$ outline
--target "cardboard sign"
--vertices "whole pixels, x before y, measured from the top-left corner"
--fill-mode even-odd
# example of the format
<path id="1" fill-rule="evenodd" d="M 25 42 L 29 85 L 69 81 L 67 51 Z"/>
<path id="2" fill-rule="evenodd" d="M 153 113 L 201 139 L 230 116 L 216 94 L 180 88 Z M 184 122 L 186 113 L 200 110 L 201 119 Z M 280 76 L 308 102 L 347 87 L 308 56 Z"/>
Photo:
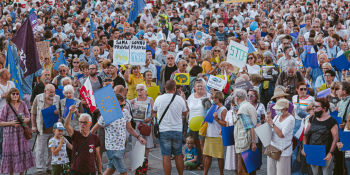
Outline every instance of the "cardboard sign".
<path id="1" fill-rule="evenodd" d="M 176 85 L 189 85 L 189 73 L 175 73 L 174 79 L 176 83 Z"/>
<path id="2" fill-rule="evenodd" d="M 115 63 L 119 65 L 129 64 L 129 59 L 130 41 L 128 40 L 114 40 L 113 55 L 113 63 Z"/>
<path id="3" fill-rule="evenodd" d="M 36 42 L 37 47 L 40 60 L 42 60 L 43 62 L 44 58 L 48 58 L 51 59 L 50 50 L 50 46 L 49 41 L 39 41 L 41 42 Z"/>
<path id="4" fill-rule="evenodd" d="M 146 41 L 140 40 L 131 40 L 130 45 L 130 63 L 128 64 L 135 65 L 145 65 L 146 61 Z"/>
<path id="5" fill-rule="evenodd" d="M 247 58 L 248 52 L 248 47 L 247 47 L 243 45 L 238 43 L 231 40 L 227 50 L 228 50 L 227 57 L 227 62 L 228 62 L 237 67 L 241 69 L 242 68 L 246 65 Z"/>
<path id="6" fill-rule="evenodd" d="M 210 76 L 207 83 L 208 86 L 217 90 L 222 91 L 225 86 L 227 82 L 226 80 L 225 82 L 225 80 L 215 76 L 211 75 Z"/>

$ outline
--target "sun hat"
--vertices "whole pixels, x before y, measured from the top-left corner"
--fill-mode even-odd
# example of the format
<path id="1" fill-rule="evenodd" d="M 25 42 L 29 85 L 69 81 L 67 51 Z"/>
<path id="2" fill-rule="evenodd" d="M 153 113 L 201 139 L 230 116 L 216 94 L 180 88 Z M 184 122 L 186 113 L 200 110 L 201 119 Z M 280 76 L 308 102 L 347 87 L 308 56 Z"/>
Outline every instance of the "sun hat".
<path id="1" fill-rule="evenodd" d="M 286 99 L 279 99 L 273 107 L 273 109 L 278 110 L 286 109 L 287 108 L 288 110 L 289 106 L 289 101 Z"/>
<path id="2" fill-rule="evenodd" d="M 274 91 L 274 94 L 272 98 L 270 99 L 274 99 L 280 97 L 286 97 L 290 95 L 286 93 L 285 93 L 283 89 L 278 87 L 276 87 Z"/>

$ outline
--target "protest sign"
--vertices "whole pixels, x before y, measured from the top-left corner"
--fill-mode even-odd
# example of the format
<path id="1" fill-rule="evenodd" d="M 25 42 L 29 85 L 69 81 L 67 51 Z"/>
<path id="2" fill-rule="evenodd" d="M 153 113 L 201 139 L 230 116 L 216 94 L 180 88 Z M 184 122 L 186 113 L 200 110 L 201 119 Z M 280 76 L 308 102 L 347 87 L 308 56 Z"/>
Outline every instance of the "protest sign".
<path id="1" fill-rule="evenodd" d="M 341 133 L 339 133 L 340 142 L 342 142 L 343 146 L 341 149 L 341 151 L 349 151 L 350 149 L 350 132 L 348 131 L 341 131 Z"/>
<path id="2" fill-rule="evenodd" d="M 45 57 L 46 58 L 50 58 L 51 60 L 50 50 L 50 46 L 49 41 L 39 41 L 41 42 L 36 42 L 37 47 L 40 60 L 43 61 Z"/>
<path id="3" fill-rule="evenodd" d="M 43 119 L 44 125 L 46 129 L 52 127 L 58 120 L 59 118 L 60 117 L 53 112 L 57 109 L 55 105 L 53 105 L 49 107 L 44 109 L 41 111 Z"/>
<path id="4" fill-rule="evenodd" d="M 238 43 L 231 40 L 227 50 L 228 50 L 227 57 L 227 62 L 228 62 L 235 66 L 239 68 L 243 68 L 246 64 L 247 57 L 248 53 L 248 47 L 247 47 L 243 45 Z"/>
<path id="5" fill-rule="evenodd" d="M 135 65 L 145 65 L 146 61 L 146 41 L 140 40 L 131 40 L 130 43 L 130 63 L 128 64 Z"/>
<path id="6" fill-rule="evenodd" d="M 144 158 L 145 150 L 145 145 L 142 144 L 138 141 L 136 141 L 134 148 L 131 152 L 131 170 L 134 171 L 143 164 L 144 160 L 145 156 Z"/>
<path id="7" fill-rule="evenodd" d="M 255 128 L 255 132 L 261 141 L 264 147 L 268 147 L 266 146 L 270 145 L 272 136 L 272 129 L 268 123 L 265 123 L 261 125 L 260 126 Z"/>
<path id="8" fill-rule="evenodd" d="M 225 86 L 227 82 L 227 81 L 218 77 L 211 75 L 210 76 L 208 80 L 207 85 L 208 86 L 217 90 L 222 91 Z"/>
<path id="9" fill-rule="evenodd" d="M 128 40 L 114 40 L 113 58 L 113 62 L 119 65 L 129 64 L 129 59 L 130 41 Z"/>
<path id="10" fill-rule="evenodd" d="M 306 156 L 306 161 L 308 164 L 320 166 L 326 166 L 326 160 L 323 159 L 326 157 L 326 150 L 325 145 L 308 145 L 304 144 L 304 149 Z"/>
<path id="11" fill-rule="evenodd" d="M 234 126 L 229 126 L 227 127 L 221 127 L 221 131 L 222 135 L 223 146 L 227 146 L 234 145 L 234 134 L 233 136 L 234 130 Z"/>
<path id="12" fill-rule="evenodd" d="M 262 165 L 262 161 L 260 151 L 259 153 L 259 149 L 257 149 L 253 152 L 250 148 L 249 150 L 242 152 L 241 155 L 245 165 L 247 172 L 250 173 L 254 171 Z"/>
<path id="13" fill-rule="evenodd" d="M 253 85 L 249 82 L 251 81 L 245 81 L 241 82 L 234 84 L 234 89 L 238 89 L 239 88 L 247 90 L 252 89 L 253 89 Z"/>
<path id="14" fill-rule="evenodd" d="M 176 85 L 189 85 L 189 73 L 175 73 L 174 79 L 176 83 Z"/>

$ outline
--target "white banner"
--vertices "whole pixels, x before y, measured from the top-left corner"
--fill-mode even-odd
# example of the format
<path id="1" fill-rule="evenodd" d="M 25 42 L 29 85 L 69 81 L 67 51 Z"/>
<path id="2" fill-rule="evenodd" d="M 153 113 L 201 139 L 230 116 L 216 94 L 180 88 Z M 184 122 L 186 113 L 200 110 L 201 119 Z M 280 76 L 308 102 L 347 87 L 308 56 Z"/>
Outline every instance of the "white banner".
<path id="1" fill-rule="evenodd" d="M 146 41 L 142 40 L 131 40 L 130 49 L 130 63 L 128 64 L 135 65 L 145 65 L 146 61 Z"/>
<path id="2" fill-rule="evenodd" d="M 228 50 L 227 57 L 227 61 L 233 65 L 241 69 L 242 68 L 246 65 L 247 58 L 248 52 L 248 47 L 247 47 L 243 45 L 238 43 L 231 40 L 227 50 Z"/>
<path id="3" fill-rule="evenodd" d="M 222 91 L 223 89 L 226 85 L 227 81 L 218 77 L 211 75 L 210 76 L 207 83 L 208 86 L 217 90 Z"/>
<path id="4" fill-rule="evenodd" d="M 128 40 L 114 40 L 113 55 L 113 63 L 115 63 L 119 65 L 129 64 L 129 60 L 130 54 L 129 56 L 130 45 L 130 41 Z"/>

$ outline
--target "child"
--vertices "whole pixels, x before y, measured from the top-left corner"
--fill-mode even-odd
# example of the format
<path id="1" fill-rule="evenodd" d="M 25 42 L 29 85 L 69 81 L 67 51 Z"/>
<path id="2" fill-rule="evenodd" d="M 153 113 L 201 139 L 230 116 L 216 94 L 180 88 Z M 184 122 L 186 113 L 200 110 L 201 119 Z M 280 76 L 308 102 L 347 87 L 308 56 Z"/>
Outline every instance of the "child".
<path id="1" fill-rule="evenodd" d="M 198 157 L 198 152 L 197 150 L 194 146 L 194 141 L 193 137 L 190 136 L 186 138 L 186 143 L 185 152 L 184 161 L 185 169 L 194 169 L 198 166 L 199 162 Z"/>
<path id="2" fill-rule="evenodd" d="M 62 123 L 58 122 L 54 124 L 53 129 L 54 137 L 49 140 L 49 148 L 51 149 L 52 155 L 52 162 L 51 160 L 52 168 L 52 175 L 59 175 L 69 173 L 64 170 L 69 170 L 69 166 L 68 165 L 69 161 L 68 156 L 66 151 L 66 147 L 67 147 L 72 150 L 72 146 L 63 136 L 63 132 L 65 129 Z"/>

